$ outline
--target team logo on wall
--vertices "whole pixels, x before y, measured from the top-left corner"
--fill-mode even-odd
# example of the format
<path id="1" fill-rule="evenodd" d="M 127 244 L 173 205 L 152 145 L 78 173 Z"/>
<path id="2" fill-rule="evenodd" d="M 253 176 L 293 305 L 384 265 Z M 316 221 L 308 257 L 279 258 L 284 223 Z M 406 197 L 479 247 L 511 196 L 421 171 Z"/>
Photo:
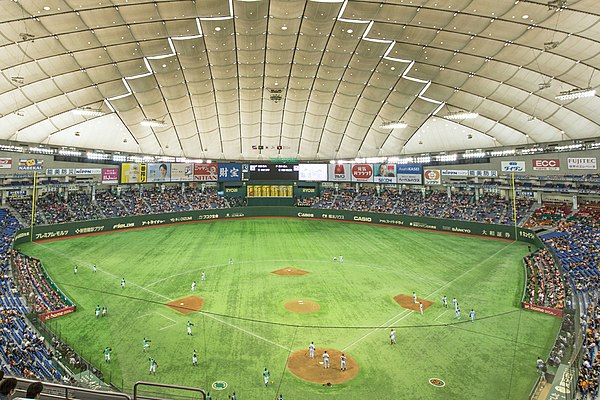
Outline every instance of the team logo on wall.
<path id="1" fill-rule="evenodd" d="M 424 174 L 425 185 L 440 185 L 441 183 L 441 174 L 440 170 L 426 170 L 425 169 Z"/>

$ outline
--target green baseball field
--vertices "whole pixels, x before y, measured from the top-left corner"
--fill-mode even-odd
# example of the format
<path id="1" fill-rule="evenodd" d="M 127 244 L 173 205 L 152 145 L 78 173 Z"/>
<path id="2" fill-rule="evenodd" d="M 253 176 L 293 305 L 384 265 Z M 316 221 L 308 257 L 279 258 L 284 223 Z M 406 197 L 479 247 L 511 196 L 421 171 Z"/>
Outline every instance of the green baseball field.
<path id="1" fill-rule="evenodd" d="M 524 283 L 522 258 L 527 252 L 527 244 L 408 229 L 349 223 L 274 218 L 207 222 L 128 231 L 20 246 L 24 253 L 40 258 L 59 287 L 78 305 L 76 313 L 50 321 L 50 327 L 81 354 L 103 370 L 105 378 L 128 392 L 140 380 L 206 388 L 214 399 L 225 399 L 235 390 L 238 400 L 273 399 L 282 394 L 285 399 L 526 399 L 537 378 L 536 357 L 546 357 L 557 335 L 560 319 L 519 309 Z M 95 318 L 96 305 L 107 306 L 108 316 Z M 150 356 L 159 364 L 155 375 L 149 375 Z M 451 300 L 456 296 L 462 314 L 459 321 Z M 104 362 L 103 349 L 112 348 L 110 365 Z M 347 357 L 347 371 L 341 371 L 341 352 Z M 413 291 L 424 308 L 422 316 L 413 299 Z M 327 349 L 331 368 L 324 368 L 323 354 Z M 309 358 L 309 343 L 315 342 L 315 359 Z M 396 345 L 390 344 L 390 329 L 395 329 Z M 265 387 L 263 371 L 269 369 L 269 384 Z M 448 296 L 448 308 L 442 306 L 442 296 Z M 197 366 L 191 365 L 194 350 L 197 354 Z M 146 353 L 143 348 L 144 337 L 150 341 Z M 474 323 L 469 315 L 472 308 L 475 312 Z"/>

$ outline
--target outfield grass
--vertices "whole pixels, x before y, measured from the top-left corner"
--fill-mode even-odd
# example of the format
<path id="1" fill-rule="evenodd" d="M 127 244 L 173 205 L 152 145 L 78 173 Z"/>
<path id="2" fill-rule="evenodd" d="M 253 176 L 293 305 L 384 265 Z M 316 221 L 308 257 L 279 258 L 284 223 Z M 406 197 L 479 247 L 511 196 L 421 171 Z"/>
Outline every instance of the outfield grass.
<path id="1" fill-rule="evenodd" d="M 523 289 L 522 257 L 527 253 L 527 244 L 371 225 L 277 218 L 210 222 L 138 230 L 21 246 L 23 252 L 42 259 L 52 278 L 77 305 L 77 313 L 52 321 L 51 326 L 83 355 L 102 366 L 104 346 L 113 347 L 112 363 L 101 368 L 112 381 L 129 392 L 135 381 L 142 380 L 206 387 L 220 379 L 230 386 L 223 392 L 210 391 L 214 399 L 224 399 L 235 389 L 240 400 L 273 398 L 282 392 L 286 400 L 327 398 L 332 399 L 526 399 L 537 377 L 535 365 L 538 356 L 546 357 L 559 329 L 560 319 L 521 310 L 518 305 Z M 306 348 L 312 340 L 317 347 L 335 348 L 350 354 L 359 364 L 359 376 L 344 384 L 327 387 L 302 381 L 284 368 L 290 351 Z M 205 299 L 204 312 L 182 315 L 162 303 L 190 295 L 192 280 L 199 282 L 195 294 Z M 413 293 L 435 302 L 423 315 L 405 310 L 393 301 L 393 295 Z M 287 311 L 282 304 L 297 299 L 317 301 L 322 309 L 312 314 L 297 314 Z M 441 296 L 457 297 L 463 313 L 459 324 L 453 310 L 441 307 Z M 279 276 L 269 272 L 289 265 L 311 272 L 303 276 Z M 95 305 L 108 305 L 109 318 L 94 319 Z M 148 355 L 159 361 L 157 376 L 148 376 Z M 266 389 L 262 382 L 263 367 L 269 367 L 274 384 Z M 398 346 L 390 346 L 388 334 L 390 326 L 396 326 Z M 437 389 L 428 383 L 429 378 L 441 378 L 447 386 Z M 152 340 L 149 354 L 142 353 L 142 337 Z M 199 367 L 191 367 L 192 349 L 199 351 Z M 468 311 L 473 307 L 477 314 L 475 323 L 468 321 Z M 194 322 L 193 336 L 186 335 L 187 320 Z M 343 265 L 332 261 L 333 256 L 344 255 Z M 128 282 L 125 290 L 120 287 L 121 276 Z M 73 263 L 79 264 L 79 274 L 73 274 Z M 204 270 L 208 279 L 202 283 L 199 276 Z M 99 271 L 94 274 L 90 265 L 96 263 Z M 332 365 L 339 368 L 339 360 L 332 360 Z"/>

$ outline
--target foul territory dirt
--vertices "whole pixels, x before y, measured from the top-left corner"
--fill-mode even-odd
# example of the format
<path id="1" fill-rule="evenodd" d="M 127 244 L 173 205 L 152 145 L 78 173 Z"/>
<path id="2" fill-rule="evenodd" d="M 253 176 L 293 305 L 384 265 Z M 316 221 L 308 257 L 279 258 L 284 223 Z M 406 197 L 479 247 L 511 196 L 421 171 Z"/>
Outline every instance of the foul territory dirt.
<path id="1" fill-rule="evenodd" d="M 306 381 L 324 385 L 328 385 L 339 384 L 350 380 L 358 374 L 359 368 L 358 364 L 352 357 L 345 353 L 347 360 L 347 371 L 340 371 L 340 360 L 341 352 L 335 349 L 323 348 L 315 348 L 315 359 L 309 359 L 308 345 L 306 349 L 293 352 L 288 359 L 288 370 L 301 379 Z M 326 350 L 330 357 L 329 358 L 330 368 L 324 368 L 323 359 L 322 355 Z"/>
<path id="2" fill-rule="evenodd" d="M 178 299 L 164 304 L 165 305 L 183 314 L 188 314 L 197 311 L 201 310 L 204 303 L 204 299 L 199 297 L 193 296 L 189 296 L 184 298 Z"/>
<path id="3" fill-rule="evenodd" d="M 417 303 L 414 303 L 413 296 L 401 294 L 398 295 L 393 298 L 399 305 L 405 308 L 419 312 L 419 302 L 423 304 L 423 311 L 427 310 L 434 302 L 428 300 L 417 297 Z"/>

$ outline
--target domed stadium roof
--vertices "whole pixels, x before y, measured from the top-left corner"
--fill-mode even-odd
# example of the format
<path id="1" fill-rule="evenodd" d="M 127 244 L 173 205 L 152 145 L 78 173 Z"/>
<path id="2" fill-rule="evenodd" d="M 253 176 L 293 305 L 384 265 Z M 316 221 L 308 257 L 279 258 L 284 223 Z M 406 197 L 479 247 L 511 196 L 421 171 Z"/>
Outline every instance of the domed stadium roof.
<path id="1" fill-rule="evenodd" d="M 388 156 L 587 139 L 600 137 L 600 97 L 560 100 L 555 96 L 600 85 L 600 44 L 600 8 L 597 0 L 516 1 L 512 0 L 196 0 L 4 0 L 0 2 L 0 139 L 7 141 L 194 158 L 250 160 L 276 157 L 318 160 Z M 461 111 L 479 114 L 474 119 L 447 120 Z"/>

